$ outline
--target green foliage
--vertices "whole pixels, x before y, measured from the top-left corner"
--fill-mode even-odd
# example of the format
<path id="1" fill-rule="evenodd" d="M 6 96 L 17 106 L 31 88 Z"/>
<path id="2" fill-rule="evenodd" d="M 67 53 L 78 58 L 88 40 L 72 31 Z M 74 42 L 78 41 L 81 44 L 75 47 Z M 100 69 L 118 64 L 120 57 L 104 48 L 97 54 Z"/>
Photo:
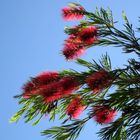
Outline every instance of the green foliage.
<path id="1" fill-rule="evenodd" d="M 126 132 L 125 132 L 122 118 L 117 119 L 114 123 L 113 121 L 112 125 L 102 128 L 98 134 L 99 134 L 102 140 L 126 140 Z"/>
<path id="2" fill-rule="evenodd" d="M 20 119 L 23 114 L 24 116 L 26 124 L 27 123 L 35 119 L 35 118 L 39 118 L 33 122 L 32 125 L 35 125 L 39 123 L 42 117 L 48 113 L 53 112 L 56 107 L 55 103 L 49 104 L 50 105 L 45 104 L 42 102 L 42 98 L 39 96 L 34 96 L 30 99 L 24 99 L 22 97 L 19 101 L 19 104 L 22 105 L 23 105 L 23 108 L 22 106 L 18 112 L 17 112 L 11 117 L 10 122 L 16 122 Z M 52 114 L 50 118 L 52 119 L 54 118 L 54 114 Z"/>
<path id="3" fill-rule="evenodd" d="M 56 140 L 66 140 L 64 139 L 71 140 L 76 140 L 76 139 L 83 128 L 85 123 L 89 120 L 86 118 L 86 119 L 74 121 L 72 124 L 64 125 L 60 127 L 54 127 L 50 129 L 43 131 L 42 134 L 43 135 L 50 137 Z"/>
<path id="4" fill-rule="evenodd" d="M 11 117 L 10 121 L 11 123 L 16 122 L 20 119 L 20 118 L 30 106 L 32 104 L 32 100 L 28 100 L 22 99 L 20 102 L 20 104 L 24 104 L 24 106 L 17 112 Z"/>
<path id="5" fill-rule="evenodd" d="M 76 61 L 76 63 L 86 67 L 91 70 L 93 71 L 97 71 L 101 69 L 105 69 L 106 70 L 111 71 L 111 64 L 110 57 L 106 54 L 107 55 L 102 55 L 101 60 L 99 60 L 99 65 L 94 59 L 93 62 L 88 62 L 82 59 L 78 58 Z"/>
<path id="6" fill-rule="evenodd" d="M 98 36 L 99 34 L 100 39 L 100 43 L 96 44 L 99 45 L 109 46 L 109 45 L 117 47 L 122 47 L 125 53 L 129 53 L 134 52 L 139 55 L 140 47 L 138 41 L 140 39 L 135 36 L 135 32 L 132 27 L 132 24 L 129 23 L 128 19 L 123 11 L 123 19 L 125 20 L 125 24 L 124 25 L 125 29 L 123 30 L 119 30 L 115 27 L 114 23 L 117 23 L 113 21 L 113 19 L 112 12 L 109 10 L 104 10 L 102 7 L 99 11 L 98 9 L 94 12 L 96 13 L 88 13 L 87 11 L 87 17 L 91 20 L 93 20 L 92 25 L 94 25 L 98 27 L 99 31 Z"/>

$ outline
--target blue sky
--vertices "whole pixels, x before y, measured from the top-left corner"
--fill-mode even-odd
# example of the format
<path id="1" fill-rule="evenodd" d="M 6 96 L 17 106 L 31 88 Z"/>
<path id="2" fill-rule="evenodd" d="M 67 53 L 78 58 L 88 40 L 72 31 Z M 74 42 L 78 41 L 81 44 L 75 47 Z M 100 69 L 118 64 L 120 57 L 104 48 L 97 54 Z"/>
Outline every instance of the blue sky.
<path id="1" fill-rule="evenodd" d="M 1 132 L 0 139 L 5 140 L 43 140 L 46 138 L 40 136 L 40 131 L 50 127 L 58 124 L 58 121 L 50 123 L 48 121 L 45 117 L 38 126 L 32 127 L 31 124 L 25 124 L 23 119 L 20 120 L 18 124 L 10 124 L 8 121 L 11 116 L 17 111 L 19 107 L 16 100 L 12 98 L 15 95 L 20 93 L 22 84 L 27 81 L 30 76 L 34 76 L 39 73 L 46 70 L 60 70 L 72 68 L 79 71 L 83 70 L 83 67 L 77 65 L 73 62 L 66 62 L 63 56 L 61 56 L 60 51 L 63 46 L 63 40 L 67 37 L 63 32 L 64 26 L 69 25 L 74 25 L 76 22 L 67 22 L 62 19 L 61 14 L 61 9 L 65 6 L 70 2 L 80 2 L 87 10 L 94 11 L 96 6 L 105 8 L 110 7 L 116 20 L 120 21 L 118 25 L 121 29 L 122 20 L 121 15 L 122 9 L 126 12 L 130 20 L 135 26 L 138 25 L 139 8 L 140 2 L 139 0 L 127 1 L 129 0 L 115 0 L 117 1 L 109 0 L 44 0 L 0 0 L 0 65 L 1 69 L 0 76 L 1 77 L 0 84 L 1 91 L 0 106 L 0 128 Z M 94 59 L 98 60 L 102 54 L 108 53 L 111 57 L 112 62 L 114 68 L 121 66 L 125 63 L 127 59 L 134 56 L 130 55 L 122 54 L 121 49 L 108 47 L 100 47 L 96 46 L 98 47 L 90 48 L 85 55 L 81 57 L 86 60 Z M 98 129 L 97 125 L 94 121 L 90 121 L 81 135 L 78 140 L 92 139 L 97 140 L 99 139 L 95 133 L 96 133 Z"/>

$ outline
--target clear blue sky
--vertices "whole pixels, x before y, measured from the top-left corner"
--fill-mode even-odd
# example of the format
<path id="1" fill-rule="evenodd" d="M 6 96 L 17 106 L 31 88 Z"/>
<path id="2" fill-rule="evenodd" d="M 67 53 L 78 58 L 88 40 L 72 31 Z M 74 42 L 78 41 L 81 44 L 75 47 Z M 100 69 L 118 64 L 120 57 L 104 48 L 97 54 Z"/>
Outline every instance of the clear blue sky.
<path id="1" fill-rule="evenodd" d="M 138 21 L 140 1 L 138 0 L 115 0 L 117 1 L 109 0 L 44 0 L 0 0 L 0 90 L 1 94 L 0 103 L 0 128 L 1 132 L 0 137 L 1 140 L 43 140 L 46 138 L 40 136 L 40 131 L 50 127 L 59 123 L 57 121 L 54 123 L 49 123 L 45 117 L 38 126 L 32 127 L 31 124 L 25 124 L 23 119 L 20 120 L 18 124 L 9 124 L 8 120 L 18 109 L 19 107 L 16 100 L 12 98 L 15 95 L 20 93 L 22 84 L 27 81 L 30 76 L 34 76 L 39 73 L 46 70 L 60 70 L 72 68 L 81 71 L 83 68 L 77 65 L 73 62 L 66 62 L 63 56 L 60 55 L 60 51 L 63 46 L 63 41 L 66 37 L 63 32 L 64 25 L 73 25 L 75 22 L 65 22 L 61 17 L 61 9 L 65 6 L 70 2 L 80 2 L 87 10 L 94 11 L 96 6 L 105 8 L 109 7 L 112 9 L 115 19 L 120 21 L 120 25 L 122 23 L 121 16 L 122 9 L 126 12 L 130 21 L 136 25 L 137 25 Z M 115 48 L 107 47 L 97 47 L 93 48 L 90 48 L 85 55 L 81 57 L 86 60 L 94 59 L 98 60 L 101 55 L 107 51 L 111 57 L 112 61 L 114 67 L 122 66 L 131 55 L 122 54 L 120 50 Z M 98 129 L 97 125 L 94 121 L 90 121 L 81 135 L 78 140 L 98 140 L 96 133 Z"/>

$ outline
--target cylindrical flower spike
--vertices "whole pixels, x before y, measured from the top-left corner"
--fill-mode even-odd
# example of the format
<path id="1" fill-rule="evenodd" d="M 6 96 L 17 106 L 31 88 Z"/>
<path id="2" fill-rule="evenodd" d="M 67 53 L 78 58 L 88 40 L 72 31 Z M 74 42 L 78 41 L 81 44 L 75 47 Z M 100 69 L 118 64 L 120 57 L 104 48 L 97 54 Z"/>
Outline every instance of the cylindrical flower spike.
<path id="1" fill-rule="evenodd" d="M 79 33 L 79 35 L 78 35 L 80 39 L 84 44 L 89 45 L 93 44 L 97 39 L 97 28 L 94 26 L 89 26 L 87 27 L 82 29 Z"/>
<path id="2" fill-rule="evenodd" d="M 76 90 L 78 89 L 79 85 L 78 83 L 74 78 L 70 77 L 64 77 L 57 82 L 53 84 L 49 85 L 49 87 L 47 87 L 44 91 L 43 96 L 46 102 L 47 103 L 52 102 L 61 98 L 63 98 L 70 95 L 71 94 Z"/>
<path id="3" fill-rule="evenodd" d="M 84 110 L 85 108 L 85 106 L 83 105 L 81 97 L 78 96 L 73 99 L 72 100 L 68 106 L 66 112 L 71 118 L 77 119 Z"/>
<path id="4" fill-rule="evenodd" d="M 84 9 L 82 6 L 73 4 L 72 6 L 66 7 L 62 9 L 62 15 L 65 20 L 79 20 L 83 18 L 85 10 Z"/>
<path id="5" fill-rule="evenodd" d="M 93 108 L 93 110 L 95 114 L 94 118 L 96 122 L 100 123 L 101 124 L 107 124 L 113 121 L 114 117 L 115 117 L 117 112 L 114 110 L 106 106 L 97 106 Z"/>
<path id="6" fill-rule="evenodd" d="M 62 95 L 65 95 L 70 94 L 79 88 L 79 82 L 74 78 L 70 76 L 66 76 L 68 77 L 63 77 L 59 82 L 60 86 L 62 89 Z"/>
<path id="7" fill-rule="evenodd" d="M 22 93 L 23 98 L 27 99 L 30 98 L 31 94 L 31 91 L 35 88 L 34 84 L 30 81 L 28 82 L 27 83 L 23 85 L 22 90 L 23 88 L 23 95 Z"/>
<path id="8" fill-rule="evenodd" d="M 29 98 L 33 95 L 39 94 L 38 93 L 40 87 L 51 83 L 58 80 L 60 77 L 59 78 L 59 73 L 57 72 L 44 72 L 34 78 L 30 79 L 32 80 L 28 82 L 23 86 L 22 90 L 23 88 L 23 98 Z"/>
<path id="9" fill-rule="evenodd" d="M 44 72 L 42 73 L 36 77 L 34 78 L 33 82 L 37 85 L 41 85 L 48 84 L 59 79 L 60 77 L 58 72 Z"/>
<path id="10" fill-rule="evenodd" d="M 60 79 L 60 76 L 58 81 L 58 79 L 47 84 L 43 84 L 39 86 L 35 89 L 30 91 L 31 95 L 29 97 L 32 95 L 40 95 L 42 96 L 45 103 L 50 103 L 55 101 L 61 98 L 68 96 L 74 92 L 74 91 L 78 89 L 79 85 L 79 84 L 76 80 L 76 79 L 70 76 L 65 76 L 67 77 L 61 77 Z M 44 77 L 43 80 L 45 81 Z"/>
<path id="11" fill-rule="evenodd" d="M 39 94 L 43 96 L 43 99 L 45 103 L 50 103 L 55 101 L 63 97 L 61 93 L 62 89 L 60 86 L 59 82 L 56 82 L 52 83 L 48 85 L 44 86 L 40 88 Z"/>
<path id="12" fill-rule="evenodd" d="M 88 85 L 93 91 L 93 93 L 97 93 L 101 92 L 104 88 L 108 87 L 112 82 L 112 79 L 109 73 L 110 72 L 108 72 L 104 70 L 100 70 L 96 72 L 91 75 L 89 75 L 89 76 L 86 80 L 86 82 Z"/>
<path id="13" fill-rule="evenodd" d="M 97 41 L 97 30 L 95 26 L 88 26 L 90 27 L 83 28 L 77 27 L 75 27 L 71 30 L 73 30 L 73 34 L 70 34 L 70 35 L 67 40 L 65 40 L 64 48 L 63 49 L 63 53 L 67 60 L 75 59 L 82 55 L 88 47 L 89 46 L 93 44 Z"/>
<path id="14" fill-rule="evenodd" d="M 63 49 L 63 53 L 65 57 L 67 60 L 71 60 L 77 58 L 83 54 L 85 53 L 85 48 L 84 47 L 77 44 L 69 43 L 65 44 L 65 47 Z"/>

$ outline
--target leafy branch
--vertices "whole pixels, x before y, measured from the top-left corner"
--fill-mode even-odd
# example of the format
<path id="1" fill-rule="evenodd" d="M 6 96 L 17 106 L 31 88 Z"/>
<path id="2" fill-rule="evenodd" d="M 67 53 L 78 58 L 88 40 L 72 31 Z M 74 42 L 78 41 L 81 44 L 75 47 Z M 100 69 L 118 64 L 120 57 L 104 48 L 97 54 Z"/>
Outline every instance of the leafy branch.
<path id="1" fill-rule="evenodd" d="M 88 120 L 87 117 L 86 119 L 74 121 L 72 124 L 64 125 L 60 127 L 54 127 L 50 129 L 46 130 L 43 131 L 42 134 L 43 135 L 50 137 L 56 140 L 65 140 L 63 139 L 72 140 L 76 140 L 76 139 L 79 135 L 79 134 L 83 128 L 85 124 Z"/>

